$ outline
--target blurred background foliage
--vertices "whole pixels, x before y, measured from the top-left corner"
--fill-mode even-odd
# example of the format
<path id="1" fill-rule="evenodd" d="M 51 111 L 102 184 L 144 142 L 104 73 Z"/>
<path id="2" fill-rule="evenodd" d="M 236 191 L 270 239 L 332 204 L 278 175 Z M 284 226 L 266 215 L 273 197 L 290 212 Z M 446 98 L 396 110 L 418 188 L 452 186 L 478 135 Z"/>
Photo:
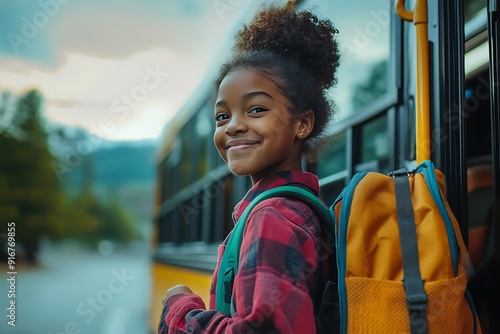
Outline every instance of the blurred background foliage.
<path id="1" fill-rule="evenodd" d="M 2 93 L 0 99 L 0 222 L 16 222 L 16 247 L 22 250 L 22 258 L 30 262 L 35 262 L 40 241 L 44 239 L 59 240 L 72 239 L 94 248 L 101 240 L 109 240 L 119 243 L 127 243 L 133 240 L 147 238 L 147 229 L 151 216 L 154 171 L 152 160 L 155 145 L 149 142 L 143 145 L 106 142 L 92 137 L 83 130 L 48 123 L 43 117 L 43 96 L 38 90 L 30 90 L 19 97 L 7 92 Z M 5 245 L 1 249 L 5 257 Z"/>

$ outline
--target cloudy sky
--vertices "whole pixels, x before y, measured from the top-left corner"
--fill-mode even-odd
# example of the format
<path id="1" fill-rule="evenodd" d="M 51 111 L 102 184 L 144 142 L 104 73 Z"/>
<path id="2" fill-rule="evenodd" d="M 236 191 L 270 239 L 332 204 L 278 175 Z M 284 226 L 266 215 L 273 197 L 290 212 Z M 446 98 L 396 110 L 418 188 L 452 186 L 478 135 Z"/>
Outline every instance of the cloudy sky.
<path id="1" fill-rule="evenodd" d="M 83 127 L 110 140 L 136 140 L 146 138 L 157 138 L 166 122 L 170 119 L 202 80 L 208 66 L 218 62 L 221 50 L 233 38 L 235 22 L 263 1 L 230 0 L 9 0 L 0 2 L 0 90 L 20 94 L 30 88 L 38 88 L 46 98 L 45 115 L 49 120 L 64 124 Z"/>
<path id="2" fill-rule="evenodd" d="M 43 0 L 1 0 L 0 5 L 0 92 L 7 91 L 19 95 L 30 88 L 38 88 L 46 98 L 45 115 L 51 121 L 67 125 L 83 127 L 94 134 L 114 141 L 158 138 L 167 122 L 188 99 L 201 82 L 207 82 L 207 71 L 216 71 L 229 53 L 234 35 L 244 21 L 251 19 L 262 3 L 284 4 L 286 0 Z M 343 60 L 338 72 L 338 84 L 331 93 L 339 108 L 339 120 L 352 114 L 352 99 L 356 86 L 365 82 L 374 66 L 389 56 L 389 16 L 393 6 L 390 0 L 354 0 L 347 2 L 336 0 L 304 1 L 305 7 L 332 19 L 335 25 L 341 32 L 338 36 Z M 9 117 L 1 117 L 0 125 L 4 124 Z"/>

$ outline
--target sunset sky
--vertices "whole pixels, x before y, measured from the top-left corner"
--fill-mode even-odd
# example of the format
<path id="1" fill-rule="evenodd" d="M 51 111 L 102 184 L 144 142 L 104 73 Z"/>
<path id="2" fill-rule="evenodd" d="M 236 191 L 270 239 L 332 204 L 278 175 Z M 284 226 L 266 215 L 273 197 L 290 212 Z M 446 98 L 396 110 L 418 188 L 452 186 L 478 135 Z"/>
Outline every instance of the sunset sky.
<path id="1" fill-rule="evenodd" d="M 39 89 L 46 99 L 44 111 L 46 118 L 53 122 L 85 128 L 92 133 L 112 141 L 129 141 L 158 138 L 165 126 L 200 84 L 213 79 L 213 75 L 227 58 L 233 42 L 233 37 L 243 22 L 250 20 L 263 3 L 285 4 L 285 0 L 10 0 L 0 1 L 0 92 L 9 91 L 18 96 L 31 87 Z M 331 91 L 339 110 L 339 120 L 354 113 L 352 99 L 359 84 L 365 85 L 374 66 L 389 57 L 389 19 L 393 6 L 389 0 L 357 0 L 349 2 L 326 0 L 303 1 L 305 8 L 330 18 L 340 31 L 338 38 L 340 44 L 342 61 L 338 71 L 338 85 Z M 8 118 L 2 117 L 0 125 Z"/>
<path id="2" fill-rule="evenodd" d="M 31 88 L 38 88 L 45 97 L 45 116 L 51 121 L 84 128 L 109 140 L 135 140 L 158 137 L 165 124 L 175 113 L 200 83 L 210 65 L 218 63 L 217 57 L 234 34 L 235 23 L 244 13 L 256 8 L 261 1 L 234 0 L 230 1 L 186 0 L 42 0 L 36 1 L 20 0 L 0 2 L 0 91 L 9 91 L 17 95 Z"/>

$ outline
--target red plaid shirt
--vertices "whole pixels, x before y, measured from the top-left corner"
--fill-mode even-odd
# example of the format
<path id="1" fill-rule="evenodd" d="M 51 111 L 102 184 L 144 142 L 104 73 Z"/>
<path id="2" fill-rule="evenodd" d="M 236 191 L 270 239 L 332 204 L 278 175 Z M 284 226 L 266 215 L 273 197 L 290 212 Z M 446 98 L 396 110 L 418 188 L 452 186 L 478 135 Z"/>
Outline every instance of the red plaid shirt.
<path id="1" fill-rule="evenodd" d="M 303 202 L 293 199 L 279 197 L 264 200 L 255 207 L 249 217 L 245 227 L 240 254 L 239 267 L 234 283 L 233 294 L 236 313 L 231 317 L 215 310 L 215 284 L 217 280 L 217 272 L 227 240 L 219 247 L 218 259 L 212 283 L 209 310 L 206 310 L 201 298 L 193 294 L 182 294 L 173 296 L 167 300 L 158 329 L 159 333 L 316 333 L 318 308 L 326 281 L 330 275 L 329 257 L 334 251 L 326 242 L 326 233 L 322 228 L 316 214 Z M 254 198 L 267 189 L 292 183 L 305 185 L 317 193 L 319 189 L 318 178 L 313 174 L 294 171 L 286 171 L 264 178 L 254 185 L 242 200 L 236 205 L 233 217 L 236 222 L 245 209 Z"/>

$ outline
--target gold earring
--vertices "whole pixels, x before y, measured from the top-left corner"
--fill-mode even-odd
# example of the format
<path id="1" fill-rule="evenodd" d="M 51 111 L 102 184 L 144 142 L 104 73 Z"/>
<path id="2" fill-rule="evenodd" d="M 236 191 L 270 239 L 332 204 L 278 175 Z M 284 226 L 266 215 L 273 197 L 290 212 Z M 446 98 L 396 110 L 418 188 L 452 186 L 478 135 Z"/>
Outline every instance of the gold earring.
<path id="1" fill-rule="evenodd" d="M 304 134 L 304 132 L 300 132 L 298 135 L 299 139 L 300 137 L 301 139 Z"/>

